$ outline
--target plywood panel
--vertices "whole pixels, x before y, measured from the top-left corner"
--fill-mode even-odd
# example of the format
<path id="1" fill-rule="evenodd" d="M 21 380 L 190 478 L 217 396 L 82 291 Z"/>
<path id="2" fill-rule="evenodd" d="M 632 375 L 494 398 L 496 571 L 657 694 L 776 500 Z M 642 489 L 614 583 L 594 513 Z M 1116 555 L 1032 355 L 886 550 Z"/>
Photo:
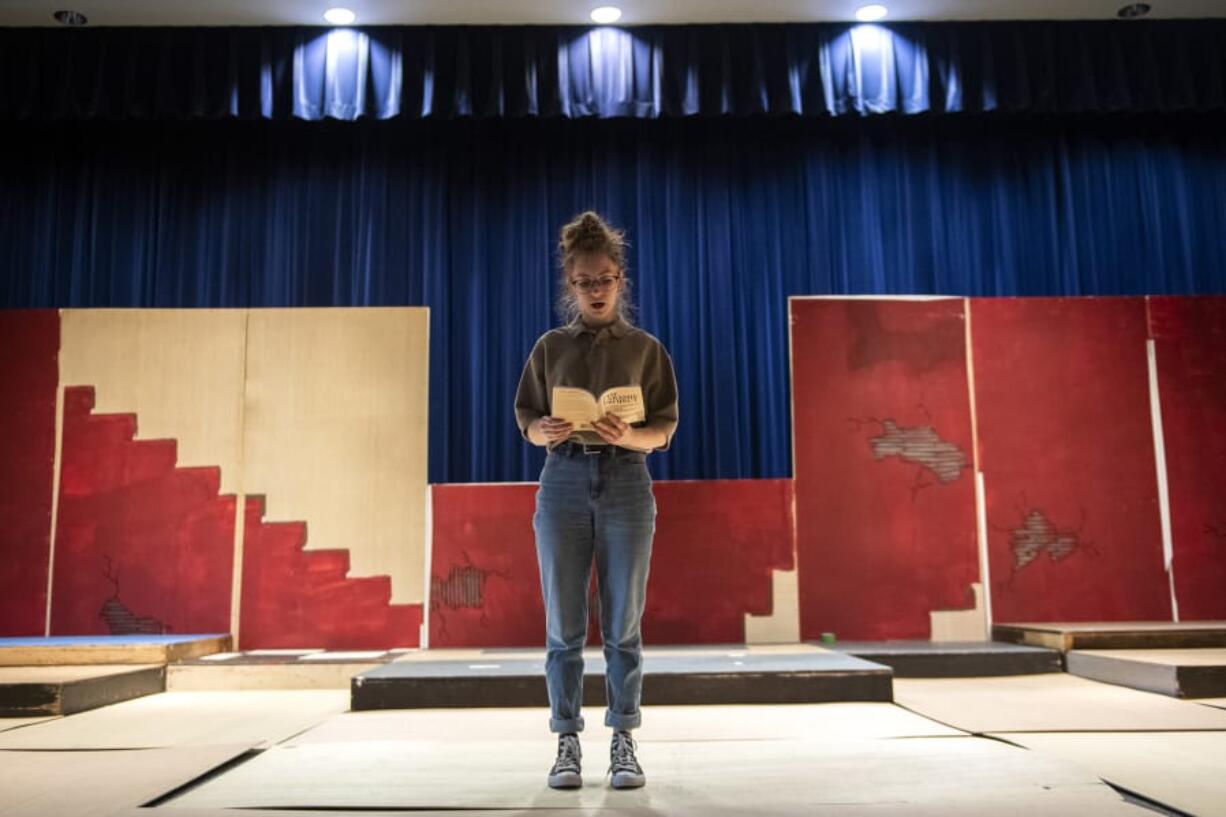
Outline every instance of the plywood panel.
<path id="1" fill-rule="evenodd" d="M 60 367 L 60 386 L 94 386 L 96 413 L 134 413 L 137 418 L 136 440 L 175 440 L 178 467 L 220 467 L 219 492 L 230 495 L 238 490 L 246 310 L 220 309 L 67 309 L 62 311 L 63 333 Z"/>
<path id="2" fill-rule="evenodd" d="M 791 490 L 789 480 L 712 480 L 704 481 L 656 481 L 652 487 L 657 501 L 657 519 L 643 628 L 645 643 L 741 643 L 745 640 L 745 614 L 766 615 L 772 611 L 772 572 L 792 567 Z M 544 616 L 532 520 L 535 504 L 536 484 L 434 485 L 430 647 L 487 646 L 534 646 L 544 642 Z M 589 642 L 599 643 L 598 629 L 592 624 Z M 595 620 L 597 602 L 593 600 L 590 611 Z"/>
<path id="3" fill-rule="evenodd" d="M 985 485 L 991 583 L 990 596 L 993 621 L 1170 620 L 1172 610 L 1164 569 L 1149 395 L 1145 303 L 1143 298 L 1001 298 L 971 300 L 973 351 L 980 463 Z"/>
<path id="4" fill-rule="evenodd" d="M 1226 297 L 1150 297 L 1149 302 L 1151 335 L 1154 339 L 1169 495 L 1175 591 L 1181 619 L 1226 618 L 1226 477 L 1226 371 Z"/>
<path id="5" fill-rule="evenodd" d="M 264 495 L 266 521 L 306 523 L 306 550 L 346 549 L 350 576 L 391 576 L 391 601 L 399 605 L 424 602 L 424 528 L 426 495 L 428 364 L 428 311 L 423 308 L 383 308 L 375 309 L 272 309 L 251 311 L 249 319 L 244 444 L 244 489 L 248 495 Z"/>
<path id="6" fill-rule="evenodd" d="M 972 609 L 976 603 L 970 587 L 978 580 L 970 409 L 962 299 L 906 300 L 791 299 L 792 359 L 797 543 L 802 639 L 815 639 L 831 631 L 841 640 L 930 638 L 930 610 Z"/>
<path id="7" fill-rule="evenodd" d="M 0 636 L 41 635 L 45 632 L 48 570 L 50 563 L 51 525 L 56 418 L 57 358 L 59 346 L 59 314 L 54 310 L 6 310 L 0 318 L 0 378 L 4 395 L 0 403 L 0 552 L 5 556 L 0 562 Z"/>
<path id="8" fill-rule="evenodd" d="M 174 440 L 133 440 L 138 418 L 132 414 L 94 414 L 92 386 L 65 389 L 62 448 L 52 588 L 51 633 L 57 635 L 109 634 L 216 633 L 229 631 L 236 498 L 218 495 L 219 469 L 177 467 Z"/>

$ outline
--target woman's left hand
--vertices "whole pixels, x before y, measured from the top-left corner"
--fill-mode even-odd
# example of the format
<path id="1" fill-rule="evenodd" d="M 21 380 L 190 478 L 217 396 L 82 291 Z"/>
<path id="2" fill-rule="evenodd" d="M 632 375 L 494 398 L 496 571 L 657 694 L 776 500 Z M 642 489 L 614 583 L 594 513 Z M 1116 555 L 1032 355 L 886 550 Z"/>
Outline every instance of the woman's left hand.
<path id="1" fill-rule="evenodd" d="M 613 414 L 606 414 L 602 419 L 593 421 L 592 426 L 606 443 L 617 445 L 624 445 L 630 441 L 633 429 L 629 425 Z"/>

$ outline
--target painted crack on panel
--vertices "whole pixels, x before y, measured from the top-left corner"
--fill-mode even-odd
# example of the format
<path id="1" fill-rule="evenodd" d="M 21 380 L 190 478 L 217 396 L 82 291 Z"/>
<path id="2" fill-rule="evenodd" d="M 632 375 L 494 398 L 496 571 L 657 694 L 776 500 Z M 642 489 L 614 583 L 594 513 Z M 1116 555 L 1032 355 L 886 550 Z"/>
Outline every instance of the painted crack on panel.
<path id="1" fill-rule="evenodd" d="M 1010 551 L 1012 555 L 1012 574 L 1015 575 L 1045 554 L 1050 562 L 1060 562 L 1076 553 L 1083 552 L 1098 556 L 1098 550 L 1088 541 L 1083 538 L 1082 533 L 1085 523 L 1085 512 L 1083 507 L 1080 522 L 1076 528 L 1059 528 L 1042 508 L 1032 507 L 1023 511 L 1019 522 L 1011 526 L 991 525 L 994 530 L 1008 534 Z"/>
<path id="2" fill-rule="evenodd" d="M 107 562 L 106 576 L 115 589 L 113 595 L 104 602 L 99 612 L 99 617 L 103 619 L 112 635 L 139 634 L 164 634 L 173 630 L 155 618 L 138 616 L 124 605 L 119 599 L 120 589 L 118 575 L 114 572 L 112 559 L 104 553 L 103 557 Z"/>
<path id="3" fill-rule="evenodd" d="M 446 617 L 443 608 L 455 610 L 466 609 L 476 609 L 481 611 L 481 624 L 488 624 L 485 606 L 485 585 L 490 576 L 510 580 L 510 575 L 504 572 L 486 569 L 474 565 L 466 550 L 461 552 L 463 563 L 451 567 L 446 577 L 432 576 L 430 603 L 433 619 L 438 622 L 440 635 L 447 637 Z"/>
<path id="4" fill-rule="evenodd" d="M 864 423 L 873 423 L 880 427 L 880 433 L 867 439 L 875 460 L 880 461 L 892 457 L 919 466 L 911 486 L 913 500 L 921 489 L 938 484 L 948 484 L 956 481 L 969 466 L 967 454 L 955 444 L 943 439 L 934 428 L 929 415 L 927 425 L 903 426 L 891 418 L 847 418 L 859 433 Z M 921 405 L 921 409 L 927 414 L 927 410 Z"/>

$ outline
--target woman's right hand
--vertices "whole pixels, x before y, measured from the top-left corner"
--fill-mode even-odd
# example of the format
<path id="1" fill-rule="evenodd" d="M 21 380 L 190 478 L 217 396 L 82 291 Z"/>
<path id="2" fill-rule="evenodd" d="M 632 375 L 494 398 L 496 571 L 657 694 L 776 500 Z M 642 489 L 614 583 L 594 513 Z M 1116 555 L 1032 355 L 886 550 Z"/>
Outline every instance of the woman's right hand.
<path id="1" fill-rule="evenodd" d="M 567 421 L 553 417 L 547 416 L 540 418 L 537 422 L 541 431 L 549 442 L 553 442 L 565 439 L 573 432 L 573 424 Z"/>

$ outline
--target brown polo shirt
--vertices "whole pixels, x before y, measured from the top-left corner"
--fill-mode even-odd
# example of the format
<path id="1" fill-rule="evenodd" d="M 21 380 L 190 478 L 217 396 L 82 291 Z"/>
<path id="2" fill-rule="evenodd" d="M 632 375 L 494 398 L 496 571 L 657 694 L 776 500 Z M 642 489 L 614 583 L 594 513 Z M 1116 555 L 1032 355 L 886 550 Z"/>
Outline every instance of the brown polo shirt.
<path id="1" fill-rule="evenodd" d="M 583 388 L 597 396 L 612 387 L 639 385 L 643 393 L 647 420 L 632 425 L 664 430 L 665 444 L 653 450 L 667 450 L 678 422 L 678 391 L 671 359 L 663 345 L 653 336 L 618 317 L 612 324 L 593 329 L 577 318 L 569 324 L 546 332 L 536 341 L 522 372 L 515 399 L 515 415 L 522 435 L 526 440 L 528 426 L 537 418 L 549 415 L 552 390 L 556 385 Z M 593 444 L 606 444 L 595 431 L 573 432 L 568 439 Z M 547 448 L 552 449 L 559 443 L 551 443 Z"/>

